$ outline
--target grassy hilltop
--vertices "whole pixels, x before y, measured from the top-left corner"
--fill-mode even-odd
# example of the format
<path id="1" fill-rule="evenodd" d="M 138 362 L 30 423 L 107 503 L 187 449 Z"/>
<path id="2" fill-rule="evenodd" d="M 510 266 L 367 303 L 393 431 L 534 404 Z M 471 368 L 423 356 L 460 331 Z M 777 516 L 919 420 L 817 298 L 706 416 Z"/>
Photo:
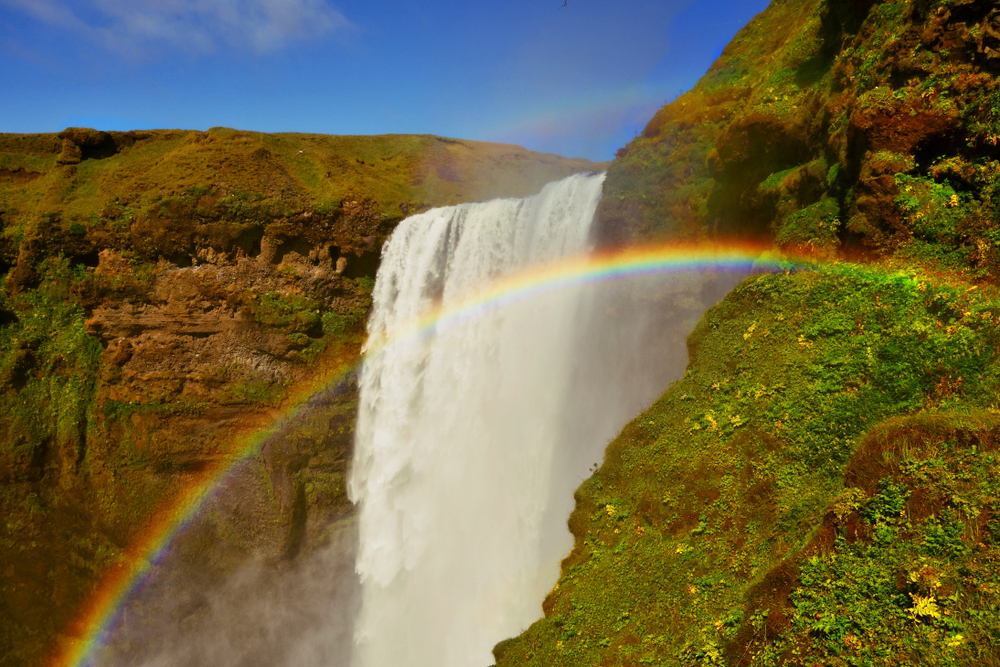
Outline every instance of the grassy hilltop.
<path id="1" fill-rule="evenodd" d="M 605 244 L 732 236 L 773 239 L 779 246 L 833 261 L 815 270 L 748 279 L 706 314 L 689 340 L 688 373 L 609 444 L 602 467 L 579 488 L 570 526 L 576 542 L 538 623 L 494 649 L 498 665 L 996 665 L 1000 663 L 1000 296 L 1000 9 L 983 0 L 777 0 L 738 34 L 696 88 L 662 109 L 610 167 L 599 222 Z"/>
<path id="2" fill-rule="evenodd" d="M 288 562 L 328 540 L 331 523 L 349 514 L 344 474 L 351 450 L 357 393 L 354 383 L 311 399 L 309 413 L 292 424 L 272 426 L 298 388 L 357 359 L 381 245 L 403 216 L 429 207 L 537 192 L 547 182 L 605 165 L 527 151 L 519 147 L 426 136 L 341 137 L 299 134 L 263 134 L 231 130 L 110 132 L 73 128 L 57 134 L 0 136 L 0 514 L 0 665 L 38 665 L 73 630 L 68 624 L 104 574 L 125 560 L 125 551 L 143 532 L 152 513 L 228 455 L 241 435 L 272 428 L 261 455 L 227 485 L 227 494 L 174 552 L 191 553 L 192 581 L 204 588 L 251 557 Z"/>

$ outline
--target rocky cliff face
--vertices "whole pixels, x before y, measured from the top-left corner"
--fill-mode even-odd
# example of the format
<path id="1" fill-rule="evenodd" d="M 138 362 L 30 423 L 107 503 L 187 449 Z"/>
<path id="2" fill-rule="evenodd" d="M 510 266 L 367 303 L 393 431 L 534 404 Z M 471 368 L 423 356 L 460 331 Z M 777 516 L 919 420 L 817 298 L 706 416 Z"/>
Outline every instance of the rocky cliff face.
<path id="1" fill-rule="evenodd" d="M 998 261 L 995 231 L 1000 125 L 998 94 L 1000 14 L 991 2 L 845 2 L 777 1 L 743 30 L 694 89 L 658 112 L 641 135 L 623 149 L 609 171 L 601 220 L 608 243 L 717 234 L 774 238 L 782 246 L 824 255 L 915 257 L 973 277 L 996 276 Z"/>
<path id="2" fill-rule="evenodd" d="M 252 557 L 286 561 L 327 541 L 331 524 L 351 512 L 343 483 L 352 443 L 356 390 L 351 379 L 323 387 L 295 422 L 280 419 L 301 385 L 348 370 L 358 357 L 381 245 L 401 217 L 426 207 L 501 196 L 524 196 L 552 180 L 602 165 L 532 153 L 516 147 L 429 137 L 338 137 L 254 134 L 218 128 L 205 132 L 165 131 L 118 133 L 73 128 L 56 135 L 0 135 L 0 405 L 0 610 L 0 653 L 8 664 L 37 664 L 72 628 L 67 625 L 107 569 L 114 567 L 157 511 L 228 456 L 247 435 L 264 429 L 271 434 L 188 541 L 200 587 Z"/>

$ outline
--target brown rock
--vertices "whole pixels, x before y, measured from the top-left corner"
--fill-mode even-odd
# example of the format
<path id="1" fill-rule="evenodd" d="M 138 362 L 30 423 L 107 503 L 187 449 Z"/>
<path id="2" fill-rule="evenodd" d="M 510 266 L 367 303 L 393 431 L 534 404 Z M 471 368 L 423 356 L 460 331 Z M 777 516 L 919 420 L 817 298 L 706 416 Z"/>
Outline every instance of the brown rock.
<path id="1" fill-rule="evenodd" d="M 131 359 L 133 352 L 133 346 L 130 340 L 118 339 L 110 343 L 104 354 L 104 361 L 106 365 L 116 366 L 120 367 L 124 365 Z"/>
<path id="2" fill-rule="evenodd" d="M 912 103 L 900 104 L 889 110 L 878 109 L 873 111 L 859 110 L 852 115 L 848 134 L 856 139 L 860 135 L 864 140 L 864 148 L 873 151 L 886 150 L 906 154 L 935 137 L 943 135 L 956 128 L 958 122 L 956 117 L 928 107 L 924 103 Z"/>

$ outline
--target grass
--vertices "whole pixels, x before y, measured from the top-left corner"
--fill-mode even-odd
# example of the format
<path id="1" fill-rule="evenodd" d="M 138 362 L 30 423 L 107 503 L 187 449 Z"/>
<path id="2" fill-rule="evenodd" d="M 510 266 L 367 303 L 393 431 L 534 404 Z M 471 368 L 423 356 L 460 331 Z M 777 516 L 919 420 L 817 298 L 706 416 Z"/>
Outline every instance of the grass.
<path id="1" fill-rule="evenodd" d="M 585 169 L 598 169 L 604 165 L 535 153 L 510 145 L 451 140 L 425 135 L 396 135 L 344 137 L 290 133 L 266 134 L 214 128 L 206 132 L 163 130 L 129 133 L 116 154 L 100 159 L 85 159 L 79 164 L 61 168 L 53 164 L 60 145 L 53 135 L 0 135 L 0 169 L 38 171 L 39 177 L 29 182 L 0 183 L 10 221 L 29 232 L 35 217 L 44 212 L 58 212 L 63 219 L 107 223 L 120 207 L 129 207 L 136 221 L 153 220 L 166 210 L 192 209 L 249 219 L 257 216 L 267 220 L 310 210 L 336 208 L 345 200 L 360 198 L 375 200 L 379 214 L 393 219 L 403 216 L 400 206 L 412 210 L 423 206 L 452 204 L 504 196 L 523 196 L 536 191 L 545 183 Z M 121 140 L 126 133 L 112 133 Z"/>
<path id="2" fill-rule="evenodd" d="M 817 660 L 845 659 L 851 664 L 995 664 L 997 619 L 994 598 L 1000 574 L 995 566 L 996 544 L 992 532 L 996 485 L 991 472 L 998 462 L 995 442 L 1000 415 L 996 410 L 966 413 L 941 413 L 894 420 L 869 435 L 849 468 L 846 478 L 866 488 L 852 487 L 862 501 L 829 516 L 825 532 L 797 561 L 798 578 L 783 609 L 758 610 L 758 615 L 782 614 L 785 628 L 770 637 L 763 636 L 764 625 L 750 629 L 746 650 L 753 664 L 808 664 Z"/>
<path id="3" fill-rule="evenodd" d="M 753 278 L 708 312 L 690 338 L 689 372 L 610 443 L 602 467 L 580 487 L 570 525 L 577 542 L 544 606 L 545 618 L 495 648 L 498 665 L 770 665 L 999 664 L 995 482 L 999 368 L 997 231 L 996 82 L 969 44 L 941 48 L 946 30 L 981 34 L 991 4 L 979 2 L 881 2 L 865 8 L 834 0 L 773 4 L 741 31 L 695 88 L 661 109 L 609 169 L 600 215 L 602 242 L 612 244 L 730 234 L 766 238 L 822 256 L 862 257 L 875 263 L 869 268 L 843 263 L 814 272 Z"/>

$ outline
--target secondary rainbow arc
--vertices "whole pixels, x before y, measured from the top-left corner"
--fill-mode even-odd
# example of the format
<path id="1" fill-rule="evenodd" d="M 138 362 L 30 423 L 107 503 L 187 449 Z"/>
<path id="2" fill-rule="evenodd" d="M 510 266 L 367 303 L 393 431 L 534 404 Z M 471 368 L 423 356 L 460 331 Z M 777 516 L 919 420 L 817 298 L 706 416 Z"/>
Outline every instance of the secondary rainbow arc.
<path id="1" fill-rule="evenodd" d="M 808 263 L 771 254 L 767 248 L 746 243 L 738 244 L 671 245 L 630 249 L 568 258 L 506 277 L 457 305 L 433 308 L 419 319 L 385 337 L 367 341 L 362 357 L 336 367 L 299 389 L 265 425 L 239 439 L 231 454 L 193 481 L 150 520 L 140 536 L 126 551 L 124 561 L 105 575 L 72 624 L 74 639 L 68 639 L 49 662 L 54 667 L 89 667 L 117 624 L 125 604 L 142 589 L 154 567 L 167 553 L 172 542 L 198 515 L 199 511 L 225 479 L 247 460 L 257 455 L 266 438 L 306 408 L 312 395 L 340 387 L 359 370 L 364 360 L 383 353 L 392 346 L 407 344 L 435 329 L 451 327 L 487 312 L 554 291 L 604 282 L 660 274 L 704 271 L 761 272 L 786 271 L 806 267 Z"/>

